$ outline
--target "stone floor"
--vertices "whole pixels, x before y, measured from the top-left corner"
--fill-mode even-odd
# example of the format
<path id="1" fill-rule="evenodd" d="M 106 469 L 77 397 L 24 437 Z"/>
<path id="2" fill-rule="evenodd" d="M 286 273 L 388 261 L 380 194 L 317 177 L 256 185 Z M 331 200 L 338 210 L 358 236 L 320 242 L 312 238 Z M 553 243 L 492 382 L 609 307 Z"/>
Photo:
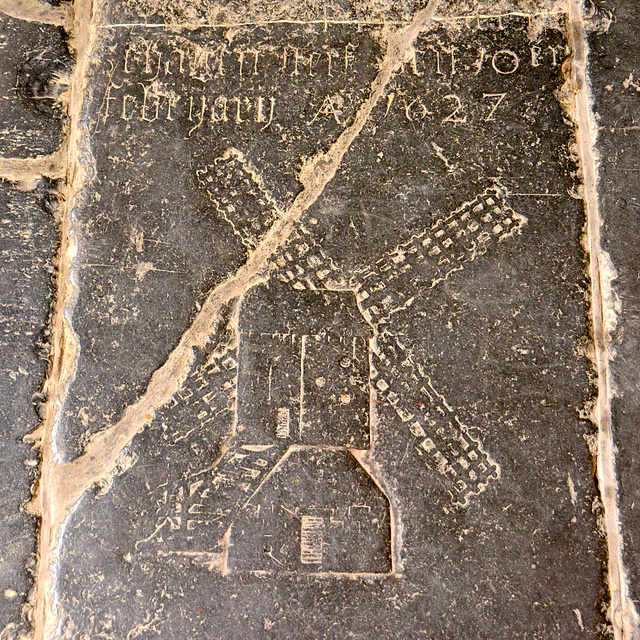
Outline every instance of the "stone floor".
<path id="1" fill-rule="evenodd" d="M 145 640 L 435 639 L 640 640 L 636 603 L 640 600 L 640 445 L 634 427 L 640 412 L 640 279 L 637 161 L 640 117 L 640 9 L 632 0 L 588 2 L 549 0 L 378 0 L 216 3 L 205 0 L 76 0 L 72 3 L 0 0 L 0 228 L 2 351 L 0 468 L 0 640 Z"/>

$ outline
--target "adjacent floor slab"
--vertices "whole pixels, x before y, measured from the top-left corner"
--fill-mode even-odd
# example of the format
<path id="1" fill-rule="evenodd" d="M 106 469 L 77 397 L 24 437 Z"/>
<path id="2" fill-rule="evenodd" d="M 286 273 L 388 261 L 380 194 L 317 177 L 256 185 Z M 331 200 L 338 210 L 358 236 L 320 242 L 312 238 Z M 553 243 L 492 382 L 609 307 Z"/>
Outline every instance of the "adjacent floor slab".
<path id="1" fill-rule="evenodd" d="M 0 412 L 2 419 L 2 437 L 0 441 L 0 472 L 2 479 L 0 492 L 0 636 L 12 639 L 29 629 L 24 614 L 35 565 L 35 520 L 26 514 L 25 507 L 31 496 L 30 488 L 37 476 L 38 455 L 26 438 L 38 425 L 37 409 L 43 399 L 39 394 L 46 369 L 48 349 L 47 321 L 53 293 L 52 278 L 56 236 L 49 185 L 43 183 L 34 191 L 22 194 L 3 183 L 0 187 L 0 268 L 2 272 L 0 288 Z"/>
<path id="2" fill-rule="evenodd" d="M 64 32 L 58 27 L 12 18 L 0 13 L 0 94 L 2 101 L 0 112 L 0 156 L 24 158 L 54 153 L 62 144 L 62 124 L 58 118 L 64 109 L 56 99 L 64 92 L 70 64 Z"/>
<path id="3" fill-rule="evenodd" d="M 54 184 L 32 168 L 33 159 L 55 153 L 63 142 L 63 108 L 58 99 L 63 92 L 70 59 L 66 48 L 66 34 L 58 27 L 7 16 L 0 10 L 0 369 L 0 603 L 0 637 L 9 640 L 24 636 L 30 631 L 28 602 L 36 563 L 36 520 L 27 513 L 27 505 L 37 476 L 38 454 L 28 436 L 39 424 L 38 412 L 44 400 L 41 390 L 47 369 L 50 343 L 48 325 L 50 308 L 54 297 L 54 257 L 58 242 L 55 221 L 56 200 Z"/>
<path id="4" fill-rule="evenodd" d="M 640 270 L 640 255 L 638 248 L 640 193 L 635 177 L 638 164 L 640 121 L 638 110 L 640 103 L 640 86 L 636 80 L 640 58 L 637 24 L 640 19 L 640 8 L 633 2 L 597 3 L 593 19 L 594 29 L 590 37 L 591 55 L 591 76 L 598 127 L 598 146 L 600 161 L 600 205 L 603 221 L 602 234 L 612 287 L 612 312 L 608 320 L 611 337 L 611 366 L 613 387 L 612 418 L 619 454 L 617 466 L 620 490 L 621 523 L 625 548 L 624 559 L 630 579 L 631 594 L 636 602 L 640 601 L 640 522 L 637 514 L 640 504 L 640 487 L 637 480 L 640 467 L 639 439 L 637 426 L 640 415 L 640 379 L 638 375 L 637 356 L 640 339 L 638 274 Z"/>

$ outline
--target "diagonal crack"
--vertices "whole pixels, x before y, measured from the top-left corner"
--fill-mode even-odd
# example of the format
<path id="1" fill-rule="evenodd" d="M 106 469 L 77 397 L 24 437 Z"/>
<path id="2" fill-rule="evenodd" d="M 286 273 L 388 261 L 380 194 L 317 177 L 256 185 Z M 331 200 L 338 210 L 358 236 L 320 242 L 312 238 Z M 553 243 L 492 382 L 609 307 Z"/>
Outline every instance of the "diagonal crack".
<path id="1" fill-rule="evenodd" d="M 122 451 L 131 441 L 152 419 L 155 411 L 164 406 L 181 387 L 191 367 L 195 349 L 204 346 L 218 323 L 224 305 L 241 295 L 260 280 L 274 251 L 286 242 L 303 213 L 315 203 L 336 173 L 345 155 L 368 121 L 373 110 L 383 96 L 388 84 L 399 69 L 418 35 L 429 23 L 433 17 L 439 0 L 430 0 L 427 6 L 415 14 L 413 19 L 407 26 L 392 33 L 388 37 L 386 54 L 371 87 L 370 95 L 357 111 L 352 124 L 345 128 L 328 150 L 313 157 L 302 168 L 299 178 L 303 188 L 291 205 L 274 224 L 243 266 L 212 290 L 196 317 L 164 364 L 154 373 L 144 394 L 126 409 L 121 419 L 114 425 L 97 434 L 88 445 L 84 453 L 72 462 L 56 465 L 52 471 L 52 489 L 56 495 L 52 524 L 56 529 L 61 526 L 68 512 L 89 488 L 106 476 L 113 470 Z"/>

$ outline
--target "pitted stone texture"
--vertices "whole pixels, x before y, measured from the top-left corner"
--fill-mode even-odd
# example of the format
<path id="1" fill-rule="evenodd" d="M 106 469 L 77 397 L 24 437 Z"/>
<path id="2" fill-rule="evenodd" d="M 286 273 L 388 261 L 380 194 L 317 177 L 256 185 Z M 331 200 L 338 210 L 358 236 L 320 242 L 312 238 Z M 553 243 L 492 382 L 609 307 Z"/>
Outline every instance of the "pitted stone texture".
<path id="1" fill-rule="evenodd" d="M 2 437 L 0 441 L 0 604 L 0 636 L 12 639 L 28 629 L 22 611 L 26 601 L 35 560 L 35 521 L 24 511 L 36 473 L 38 455 L 24 439 L 37 425 L 36 405 L 43 400 L 38 396 L 46 368 L 47 336 L 43 332 L 47 323 L 52 294 L 52 264 L 56 237 L 48 185 L 42 183 L 35 192 L 21 193 L 2 183 L 0 187 L 0 269 L 2 273 L 0 293 L 0 408 Z"/>

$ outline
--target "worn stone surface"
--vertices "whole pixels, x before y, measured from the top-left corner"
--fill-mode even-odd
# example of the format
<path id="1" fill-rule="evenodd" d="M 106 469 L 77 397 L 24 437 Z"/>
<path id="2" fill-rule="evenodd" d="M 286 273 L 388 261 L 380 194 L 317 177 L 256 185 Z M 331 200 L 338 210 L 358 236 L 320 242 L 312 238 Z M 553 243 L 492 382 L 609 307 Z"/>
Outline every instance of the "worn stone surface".
<path id="1" fill-rule="evenodd" d="M 591 73 L 596 112 L 598 116 L 598 149 L 600 156 L 600 203 L 603 219 L 603 247 L 609 256 L 613 291 L 614 314 L 609 319 L 611 338 L 611 366 L 613 387 L 612 418 L 619 452 L 618 469 L 620 492 L 621 521 L 626 550 L 624 558 L 630 578 L 632 595 L 636 602 L 640 601 L 640 521 L 638 515 L 640 504 L 640 488 L 637 481 L 640 470 L 640 443 L 637 426 L 640 418 L 640 380 L 638 376 L 637 356 L 640 339 L 638 274 L 640 270 L 640 257 L 636 240 L 640 231 L 639 215 L 640 193 L 635 177 L 638 166 L 640 120 L 639 116 L 640 88 L 636 78 L 640 64 L 640 41 L 637 28 L 640 17 L 640 9 L 635 2 L 599 2 L 595 7 L 593 19 L 595 29 L 590 38 L 591 54 Z"/>
<path id="2" fill-rule="evenodd" d="M 62 141 L 62 123 L 59 117 L 62 113 L 62 108 L 56 98 L 65 90 L 65 79 L 68 74 L 69 57 L 65 42 L 65 34 L 60 28 L 12 18 L 0 14 L 0 97 L 2 104 L 0 111 L 0 154 L 4 157 L 19 157 L 23 158 L 52 153 L 58 149 Z"/>
<path id="3" fill-rule="evenodd" d="M 29 594 L 32 587 L 36 560 L 36 520 L 25 511 L 37 474 L 38 456 L 32 442 L 25 439 L 38 425 L 37 409 L 44 400 L 40 393 L 47 366 L 49 336 L 47 326 L 53 295 L 53 262 L 57 239 L 54 217 L 56 201 L 52 184 L 35 173 L 30 176 L 22 169 L 15 173 L 27 181 L 31 190 L 25 193 L 8 181 L 0 182 L 0 366 L 2 373 L 0 380 L 0 526 L 0 637 L 10 640 L 23 636 L 31 629 L 27 619 Z M 5 160 L 15 158 L 26 159 L 55 152 L 62 143 L 62 108 L 57 98 L 63 91 L 69 62 L 65 33 L 56 27 L 10 17 L 0 14 L 0 178 L 15 177 Z"/>
<path id="4" fill-rule="evenodd" d="M 0 408 L 2 437 L 0 441 L 0 585 L 0 637 L 11 639 L 28 630 L 23 614 L 35 561 L 34 531 L 36 522 L 25 513 L 25 506 L 30 497 L 30 487 L 36 476 L 37 454 L 24 439 L 37 425 L 36 405 L 46 367 L 47 337 L 43 332 L 46 326 L 52 294 L 51 277 L 56 238 L 48 184 L 41 184 L 35 192 L 20 193 L 6 184 L 0 184 L 0 333 Z"/>
<path id="5" fill-rule="evenodd" d="M 585 221 L 575 158 L 571 155 L 574 127 L 561 106 L 567 48 L 564 14 L 544 5 L 535 14 L 456 18 L 485 8 L 450 3 L 412 39 L 410 29 L 395 49 L 386 45 L 390 27 L 402 29 L 418 7 L 333 8 L 330 14 L 309 4 L 301 15 L 289 7 L 228 9 L 225 15 L 181 13 L 183 6 L 125 3 L 99 11 L 82 121 L 87 178 L 74 213 L 73 303 L 68 309 L 79 348 L 74 374 L 56 430 L 60 485 L 80 499 L 66 519 L 56 570 L 56 613 L 64 638 L 371 638 L 600 638 L 604 631 L 604 545 L 597 531 L 598 504 L 589 446 L 596 436 L 587 411 L 594 394 L 588 348 L 588 286 L 581 238 Z M 145 24 L 173 22 L 171 30 Z"/>

